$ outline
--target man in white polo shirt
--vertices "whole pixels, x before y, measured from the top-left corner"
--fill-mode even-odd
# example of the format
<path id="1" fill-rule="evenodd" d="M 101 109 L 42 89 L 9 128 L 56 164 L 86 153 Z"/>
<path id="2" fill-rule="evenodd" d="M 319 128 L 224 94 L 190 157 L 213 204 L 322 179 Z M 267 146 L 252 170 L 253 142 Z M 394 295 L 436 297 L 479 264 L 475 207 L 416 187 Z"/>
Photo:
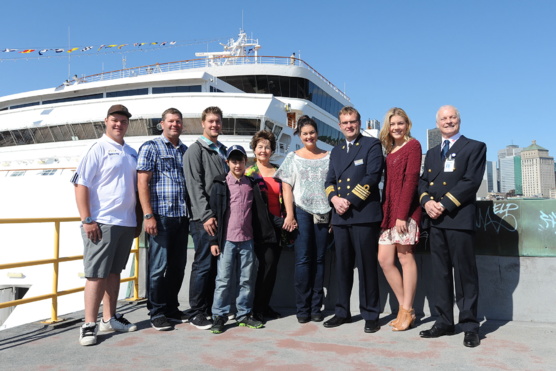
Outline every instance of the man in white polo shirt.
<path id="1" fill-rule="evenodd" d="M 79 340 L 81 345 L 96 345 L 98 331 L 105 332 L 114 331 L 123 332 L 136 331 L 137 327 L 129 322 L 120 314 L 115 313 L 120 284 L 120 275 L 127 262 L 133 239 L 141 231 L 137 226 L 136 203 L 136 174 L 137 152 L 124 142 L 124 136 L 128 128 L 131 115 L 124 105 L 114 105 L 109 108 L 105 123 L 105 134 L 91 146 L 81 160 L 71 182 L 75 185 L 76 202 L 82 222 L 82 235 L 84 243 L 84 261 L 86 281 L 85 288 L 85 324 L 81 327 Z M 103 318 L 97 326 L 97 318 L 101 301 L 103 302 Z"/>

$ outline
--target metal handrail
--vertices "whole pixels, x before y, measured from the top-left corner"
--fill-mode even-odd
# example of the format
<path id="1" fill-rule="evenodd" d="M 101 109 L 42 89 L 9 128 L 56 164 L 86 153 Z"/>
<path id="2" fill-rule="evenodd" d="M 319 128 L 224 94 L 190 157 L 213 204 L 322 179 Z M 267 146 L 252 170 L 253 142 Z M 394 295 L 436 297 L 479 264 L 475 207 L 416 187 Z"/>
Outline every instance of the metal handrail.
<path id="1" fill-rule="evenodd" d="M 60 223 L 80 221 L 80 217 L 61 217 L 57 218 L 4 218 L 0 219 L 0 224 L 40 223 L 54 223 L 54 257 L 51 259 L 47 259 L 14 263 L 0 264 L 0 270 L 21 267 L 49 264 L 53 264 L 53 272 L 52 293 L 14 300 L 0 303 L 0 309 L 52 298 L 51 319 L 43 322 L 47 323 L 55 323 L 64 320 L 58 318 L 58 297 L 82 291 L 84 291 L 84 287 L 80 287 L 61 291 L 58 290 L 58 281 L 59 263 L 63 262 L 79 260 L 83 260 L 83 255 L 62 257 L 59 256 L 60 228 Z M 121 283 L 133 281 L 133 297 L 127 300 L 134 301 L 140 300 L 139 294 L 139 239 L 135 237 L 134 244 L 135 247 L 129 252 L 134 254 L 134 275 L 130 277 L 122 278 Z"/>

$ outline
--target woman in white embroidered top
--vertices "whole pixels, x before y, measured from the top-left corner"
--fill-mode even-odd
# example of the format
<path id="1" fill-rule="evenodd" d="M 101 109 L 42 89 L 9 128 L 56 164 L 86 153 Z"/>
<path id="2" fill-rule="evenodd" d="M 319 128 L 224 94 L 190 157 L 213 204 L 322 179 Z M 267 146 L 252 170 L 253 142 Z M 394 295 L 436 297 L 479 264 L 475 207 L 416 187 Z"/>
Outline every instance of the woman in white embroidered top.
<path id="1" fill-rule="evenodd" d="M 283 190 L 283 197 L 287 215 L 284 224 L 284 229 L 289 230 L 298 229 L 294 247 L 295 251 L 295 283 L 297 318 L 299 323 L 306 323 L 310 321 L 319 322 L 324 319 L 321 311 L 324 295 L 323 287 L 324 275 L 324 264 L 329 226 L 329 218 L 331 209 L 324 190 L 324 185 L 329 166 L 329 153 L 317 147 L 318 131 L 316 122 L 309 117 L 305 115 L 299 118 L 295 134 L 299 135 L 304 147 L 288 155 L 274 176 L 282 180 Z"/>

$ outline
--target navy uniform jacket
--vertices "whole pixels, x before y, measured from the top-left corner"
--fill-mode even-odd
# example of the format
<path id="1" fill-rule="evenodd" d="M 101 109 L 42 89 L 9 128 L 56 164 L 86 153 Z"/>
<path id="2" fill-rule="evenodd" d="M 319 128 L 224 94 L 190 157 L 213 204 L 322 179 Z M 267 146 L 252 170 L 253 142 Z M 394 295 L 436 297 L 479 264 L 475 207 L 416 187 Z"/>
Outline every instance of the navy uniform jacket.
<path id="1" fill-rule="evenodd" d="M 430 200 L 440 201 L 447 210 L 437 219 L 431 219 L 426 215 L 423 226 L 427 228 L 431 226 L 444 229 L 469 230 L 475 230 L 475 218 L 476 208 L 475 204 L 476 194 L 481 184 L 484 174 L 486 162 L 486 145 L 482 142 L 477 141 L 461 136 L 452 146 L 448 152 L 447 158 L 453 158 L 455 162 L 453 172 L 444 172 L 444 165 L 445 161 L 441 159 L 441 149 L 440 145 L 429 150 L 426 155 L 423 174 L 420 179 L 418 190 L 420 203 L 422 207 Z"/>
<path id="2" fill-rule="evenodd" d="M 338 215 L 333 208 L 332 225 L 347 225 L 378 222 L 382 221 L 382 212 L 378 185 L 381 179 L 384 165 L 384 160 L 381 143 L 377 138 L 365 137 L 359 134 L 348 154 L 345 140 L 331 150 L 329 169 L 325 183 L 325 189 L 329 202 L 334 195 L 345 198 L 352 204 L 347 212 L 342 215 Z"/>

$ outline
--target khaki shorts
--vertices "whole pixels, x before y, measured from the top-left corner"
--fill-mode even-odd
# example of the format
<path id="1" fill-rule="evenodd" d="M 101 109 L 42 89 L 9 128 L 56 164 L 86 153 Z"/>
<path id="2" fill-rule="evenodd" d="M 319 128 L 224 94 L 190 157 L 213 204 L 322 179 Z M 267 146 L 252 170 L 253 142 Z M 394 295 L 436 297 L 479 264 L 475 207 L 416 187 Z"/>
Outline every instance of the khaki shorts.
<path id="1" fill-rule="evenodd" d="M 89 239 L 81 226 L 81 232 L 84 244 L 84 257 L 85 277 L 90 278 L 107 278 L 110 273 L 119 274 L 123 271 L 128 261 L 132 244 L 134 237 L 135 228 L 111 225 L 107 225 L 98 223 L 101 233 L 101 240 L 95 243 Z"/>

